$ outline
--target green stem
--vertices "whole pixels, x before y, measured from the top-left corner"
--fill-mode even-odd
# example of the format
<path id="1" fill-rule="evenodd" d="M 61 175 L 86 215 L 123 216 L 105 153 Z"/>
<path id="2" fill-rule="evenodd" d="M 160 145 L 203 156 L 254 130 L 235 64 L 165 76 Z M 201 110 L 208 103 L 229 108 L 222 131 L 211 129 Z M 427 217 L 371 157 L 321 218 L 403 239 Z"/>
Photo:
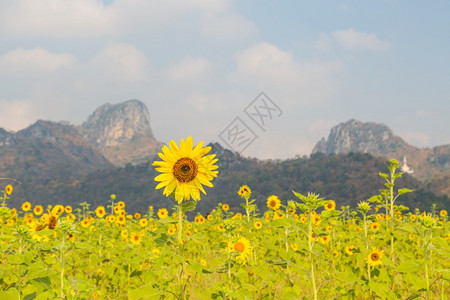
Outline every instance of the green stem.
<path id="1" fill-rule="evenodd" d="M 310 266 L 311 274 L 312 286 L 313 290 L 314 300 L 317 300 L 317 294 L 315 278 L 315 274 L 312 249 L 313 244 L 312 237 L 312 228 L 311 211 L 310 214 L 308 216 L 308 238 L 309 252 Z"/>
<path id="2" fill-rule="evenodd" d="M 62 241 L 60 247 L 60 263 L 61 267 L 60 278 L 60 296 L 63 300 L 64 298 L 64 277 L 65 259 L 64 251 L 65 241 L 65 234 L 66 234 L 63 230 L 62 235 Z"/>

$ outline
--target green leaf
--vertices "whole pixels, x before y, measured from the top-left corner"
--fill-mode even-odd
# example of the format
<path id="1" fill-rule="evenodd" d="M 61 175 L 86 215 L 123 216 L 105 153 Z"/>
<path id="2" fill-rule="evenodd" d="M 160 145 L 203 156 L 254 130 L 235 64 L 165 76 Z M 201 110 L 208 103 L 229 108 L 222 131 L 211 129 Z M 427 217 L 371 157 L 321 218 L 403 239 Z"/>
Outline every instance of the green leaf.
<path id="1" fill-rule="evenodd" d="M 86 243 L 81 242 L 77 242 L 75 243 L 74 244 L 74 248 L 79 249 L 86 249 L 84 250 L 92 249 L 93 247 L 93 245 Z"/>
<path id="2" fill-rule="evenodd" d="M 241 287 L 242 288 L 247 291 L 258 291 L 258 287 L 257 289 L 254 285 L 248 284 L 242 284 Z"/>
<path id="3" fill-rule="evenodd" d="M 297 203 L 298 208 L 304 212 L 310 211 L 309 210 L 308 208 L 307 205 L 301 203 Z"/>
<path id="4" fill-rule="evenodd" d="M 49 270 L 43 262 L 39 261 L 36 262 L 32 264 L 31 264 L 26 275 L 26 278 L 30 280 L 37 278 L 40 278 L 48 276 L 50 272 Z"/>
<path id="5" fill-rule="evenodd" d="M 388 180 L 388 174 L 380 172 L 379 175 L 381 177 L 385 179 L 386 180 Z"/>
<path id="6" fill-rule="evenodd" d="M 297 198 L 298 198 L 303 202 L 304 202 L 305 196 L 303 196 L 303 195 L 292 190 L 292 191 Z"/>
<path id="7" fill-rule="evenodd" d="M 191 211 L 195 210 L 196 206 L 196 202 L 194 201 L 190 201 L 183 203 L 181 207 L 182 211 L 182 212 Z"/>
<path id="8" fill-rule="evenodd" d="M 389 285 L 382 283 L 378 283 L 372 280 L 372 281 L 369 282 L 369 286 L 373 292 L 377 294 L 377 296 L 382 297 L 380 298 L 386 299 L 388 295 L 388 291 Z"/>
<path id="9" fill-rule="evenodd" d="M 415 260 L 410 260 L 403 262 L 398 265 L 395 270 L 398 272 L 402 273 L 406 273 L 417 272 L 423 269 L 423 265 L 419 263 Z"/>
<path id="10" fill-rule="evenodd" d="M 291 227 L 293 223 L 293 219 L 287 218 L 281 218 L 276 220 L 271 223 L 271 226 L 281 228 L 286 228 Z"/>
<path id="11" fill-rule="evenodd" d="M 401 195 L 407 193 L 413 192 L 413 190 L 407 188 L 403 188 L 398 190 L 398 195 Z"/>
<path id="12" fill-rule="evenodd" d="M 281 298 L 281 300 L 295 300 L 299 299 L 297 294 L 293 291 L 289 291 L 285 293 L 284 292 Z"/>
<path id="13" fill-rule="evenodd" d="M 157 299 L 162 293 L 163 292 L 149 285 L 145 285 L 147 286 L 143 286 L 136 289 L 132 289 L 128 291 L 128 295 L 130 300 L 137 299 Z"/>
<path id="14" fill-rule="evenodd" d="M 5 300 L 16 300 L 20 298 L 19 292 L 14 288 L 11 288 L 6 291 L 0 291 L 0 299 Z"/>
<path id="15" fill-rule="evenodd" d="M 377 203 L 381 204 L 382 202 L 382 196 L 380 195 L 375 195 L 368 199 L 368 201 L 373 203 Z"/>

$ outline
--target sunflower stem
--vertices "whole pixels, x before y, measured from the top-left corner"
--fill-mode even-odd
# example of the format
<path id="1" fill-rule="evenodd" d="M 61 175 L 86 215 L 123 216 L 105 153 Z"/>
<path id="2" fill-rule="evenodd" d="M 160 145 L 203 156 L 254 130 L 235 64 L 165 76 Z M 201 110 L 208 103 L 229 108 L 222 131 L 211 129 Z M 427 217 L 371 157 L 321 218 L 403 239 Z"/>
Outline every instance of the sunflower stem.
<path id="1" fill-rule="evenodd" d="M 312 233 L 312 225 L 311 214 L 312 213 L 308 214 L 308 240 L 309 252 L 310 266 L 311 274 L 312 286 L 313 290 L 314 300 L 317 300 L 317 294 L 315 278 L 315 274 L 313 257 L 312 248 L 313 248 Z"/>

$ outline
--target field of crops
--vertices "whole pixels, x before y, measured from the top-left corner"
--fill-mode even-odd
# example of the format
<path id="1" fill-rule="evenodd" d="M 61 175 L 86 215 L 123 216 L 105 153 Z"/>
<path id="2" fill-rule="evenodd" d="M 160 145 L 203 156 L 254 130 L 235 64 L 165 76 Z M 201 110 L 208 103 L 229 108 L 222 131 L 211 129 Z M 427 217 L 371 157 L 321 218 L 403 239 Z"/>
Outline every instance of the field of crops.
<path id="1" fill-rule="evenodd" d="M 292 200 L 279 199 L 275 194 L 267 198 L 267 207 L 257 207 L 248 186 L 236 187 L 236 198 L 228 201 L 241 201 L 242 212 L 229 211 L 229 202 L 218 203 L 215 209 L 206 216 L 198 214 L 192 219 L 186 217 L 186 213 L 194 214 L 198 194 L 192 194 L 193 201 L 185 196 L 191 191 L 182 189 L 183 198 L 173 194 L 174 207 L 155 211 L 151 205 L 147 212 L 127 214 L 126 204 L 114 195 L 102 206 L 91 208 L 85 203 L 75 208 L 58 205 L 46 207 L 23 202 L 19 210 L 7 208 L 14 186 L 7 185 L 0 199 L 0 260 L 0 299 L 344 299 L 448 299 L 450 271 L 450 229 L 447 210 L 430 208 L 430 212 L 422 212 L 395 204 L 397 197 L 412 191 L 405 188 L 397 189 L 394 182 L 402 174 L 397 172 L 398 162 L 393 160 L 388 167 L 390 173 L 379 173 L 387 182 L 378 195 L 359 203 L 354 210 L 312 193 L 302 194 L 293 191 Z M 179 172 L 194 170 L 193 160 L 186 158 Z"/>

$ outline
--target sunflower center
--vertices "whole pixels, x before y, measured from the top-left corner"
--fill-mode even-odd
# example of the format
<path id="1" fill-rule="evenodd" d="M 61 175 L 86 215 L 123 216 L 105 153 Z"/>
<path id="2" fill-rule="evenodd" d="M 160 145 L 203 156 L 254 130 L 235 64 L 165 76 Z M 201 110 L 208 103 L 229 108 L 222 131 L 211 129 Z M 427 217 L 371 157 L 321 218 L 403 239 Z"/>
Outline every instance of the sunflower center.
<path id="1" fill-rule="evenodd" d="M 235 242 L 234 248 L 236 251 L 243 252 L 245 249 L 245 245 L 241 242 L 237 242 L 236 244 Z"/>
<path id="2" fill-rule="evenodd" d="M 193 159 L 185 157 L 180 159 L 174 164 L 172 169 L 174 177 L 180 182 L 188 182 L 194 180 L 197 175 L 198 171 L 198 167 L 196 163 Z"/>
<path id="3" fill-rule="evenodd" d="M 374 261 L 378 261 L 379 260 L 379 256 L 378 253 L 372 253 L 371 256 L 371 260 Z"/>
<path id="4" fill-rule="evenodd" d="M 276 207 L 277 203 L 275 200 L 271 200 L 270 202 L 270 206 L 272 207 Z"/>

